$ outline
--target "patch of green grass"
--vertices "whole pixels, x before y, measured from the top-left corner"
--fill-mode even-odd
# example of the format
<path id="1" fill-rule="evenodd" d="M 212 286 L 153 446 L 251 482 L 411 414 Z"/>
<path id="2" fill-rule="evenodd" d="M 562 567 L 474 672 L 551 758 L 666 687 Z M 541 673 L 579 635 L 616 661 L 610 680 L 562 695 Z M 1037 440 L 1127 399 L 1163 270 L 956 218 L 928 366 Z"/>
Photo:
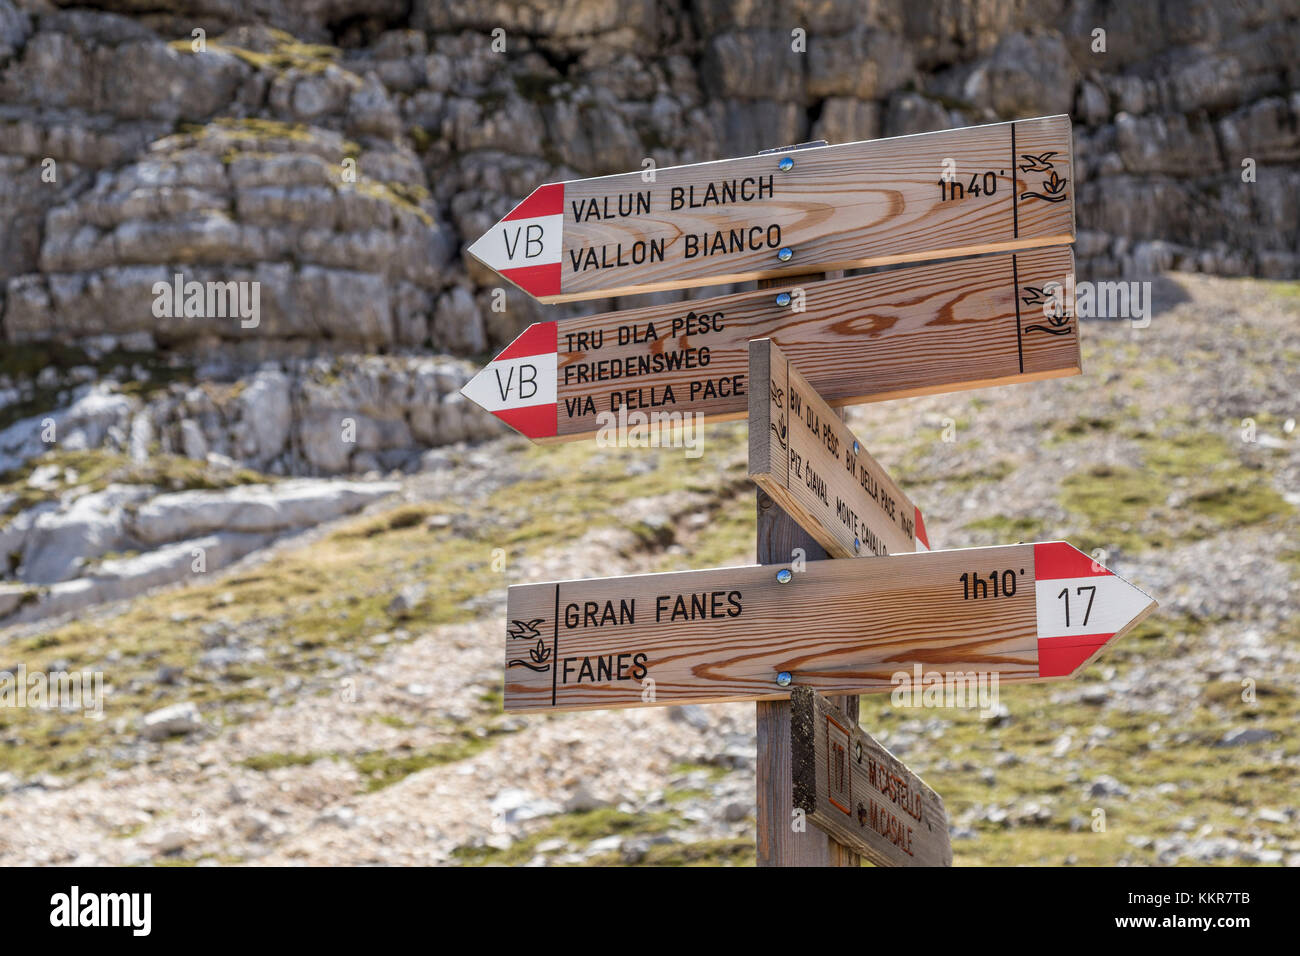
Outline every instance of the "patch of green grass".
<path id="1" fill-rule="evenodd" d="M 192 368 L 187 365 L 161 362 L 156 354 L 118 349 L 105 354 L 94 361 L 80 346 L 43 342 L 35 343 L 7 344 L 0 355 L 0 375 L 18 382 L 31 381 L 44 369 L 51 368 L 63 371 L 82 366 L 93 367 L 101 378 L 140 366 L 147 371 L 147 376 L 138 378 L 130 374 L 118 375 L 120 392 L 147 399 L 176 382 L 192 382 Z M 61 386 L 34 386 L 28 399 L 11 403 L 0 410 L 0 430 L 22 419 L 33 417 L 55 410 L 59 403 L 59 396 L 67 390 Z"/>
<path id="2" fill-rule="evenodd" d="M 679 776 L 697 772 L 706 772 L 710 780 L 717 781 L 726 776 L 728 772 L 726 768 L 718 765 L 694 763 L 676 763 L 670 769 L 670 775 Z"/>
<path id="3" fill-rule="evenodd" d="M 700 799 L 710 796 L 710 791 L 700 788 L 670 788 L 664 791 L 664 798 L 667 803 L 676 803 L 694 799 Z"/>
<path id="4" fill-rule="evenodd" d="M 1116 418 L 1103 416 L 1081 416 L 1063 425 L 1058 426 L 1054 429 L 1050 442 L 1055 443 L 1069 441 L 1112 432 L 1118 427 L 1119 423 Z"/>
<path id="5" fill-rule="evenodd" d="M 538 845 L 554 840 L 562 840 L 574 851 L 598 839 L 618 835 L 648 836 L 663 833 L 681 826 L 683 821 L 675 814 L 667 812 L 649 813 L 629 813 L 611 808 L 601 808 L 587 812 L 568 814 L 552 818 L 547 825 L 501 850 L 486 846 L 457 848 L 451 855 L 465 865 L 518 865 L 530 861 L 536 854 Z"/>
<path id="6" fill-rule="evenodd" d="M 282 140 L 304 143 L 315 142 L 317 138 L 311 128 L 304 124 L 254 117 L 238 118 L 220 117 L 207 124 L 182 124 L 178 132 L 198 138 L 220 136 L 255 141 L 269 141 Z"/>
<path id="7" fill-rule="evenodd" d="M 257 69 L 281 72 L 293 69 L 309 73 L 319 73 L 336 64 L 342 53 L 337 47 L 301 42 L 290 34 L 279 30 L 272 30 L 273 46 L 269 52 L 257 51 L 223 42 L 219 39 L 209 40 L 206 45 L 209 51 L 230 53 Z M 168 44 L 172 49 L 185 53 L 194 53 L 191 39 L 178 39 Z"/>
<path id="8" fill-rule="evenodd" d="M 269 753 L 258 754 L 240 761 L 240 765 L 259 772 L 266 772 L 287 767 L 309 766 L 323 759 L 329 759 L 334 755 L 324 752 L 290 753 L 267 752 Z"/>
<path id="9" fill-rule="evenodd" d="M 367 752 L 350 758 L 358 771 L 366 780 L 365 789 L 370 792 L 386 788 L 412 774 L 429 768 L 468 759 L 490 745 L 493 734 L 485 732 L 481 735 L 466 733 L 459 739 L 426 749 L 395 753 L 384 751 Z"/>
<path id="10" fill-rule="evenodd" d="M 61 492 L 74 487 L 84 487 L 98 492 L 112 483 L 148 485 L 171 491 L 226 488 L 238 485 L 270 483 L 277 479 L 246 468 L 215 469 L 205 462 L 176 455 L 158 453 L 139 463 L 128 456 L 99 449 L 76 451 L 52 451 L 30 460 L 20 467 L 0 475 L 0 492 L 8 491 L 17 495 L 7 512 L 0 512 L 0 518 L 55 497 Z M 51 489 L 29 487 L 28 479 L 37 468 L 55 464 L 59 470 Z"/>
<path id="11" fill-rule="evenodd" d="M 903 486 L 939 484 L 958 490 L 989 482 L 1001 482 L 1015 470 L 1014 462 L 1004 458 L 961 472 L 952 472 L 943 465 L 941 459 L 936 459 L 933 467 L 921 461 L 914 454 L 909 456 L 899 471 L 899 481 Z"/>
<path id="12" fill-rule="evenodd" d="M 652 844 L 637 866 L 753 866 L 756 860 L 755 840 L 750 837 L 729 838 L 703 840 L 690 843 L 672 843 Z M 609 866 L 624 865 L 621 858 L 616 852 L 592 858 L 587 864 L 591 866 Z"/>
<path id="13" fill-rule="evenodd" d="M 1061 502 L 1085 520 L 1078 536 L 1071 539 L 1081 550 L 1089 551 L 1101 547 L 1135 553 L 1151 548 L 1158 549 L 1169 547 L 1173 540 L 1165 526 L 1150 520 L 1151 514 L 1162 507 L 1169 492 L 1150 475 L 1137 469 L 1096 465 L 1065 477 L 1061 485 Z"/>
<path id="14" fill-rule="evenodd" d="M 434 223 L 433 216 L 419 204 L 428 198 L 428 192 L 423 187 L 394 181 L 390 182 L 381 182 L 374 180 L 363 179 L 348 185 L 366 196 L 386 202 L 397 211 L 415 216 L 425 225 L 431 227 Z"/>
<path id="15" fill-rule="evenodd" d="M 1042 520 L 1028 516 L 1009 517 L 1001 515 L 990 515 L 990 516 L 972 521 L 964 526 L 966 530 L 992 532 L 1001 540 L 1007 542 L 1035 540 L 1041 536 L 1043 525 Z"/>
<path id="16" fill-rule="evenodd" d="M 420 126 L 413 126 L 408 129 L 408 134 L 417 152 L 422 153 L 426 152 L 432 145 L 435 141 L 435 136 L 428 130 Z"/>
<path id="17" fill-rule="evenodd" d="M 241 765 L 256 771 L 263 772 L 289 767 L 309 766 L 324 758 L 351 762 L 364 780 L 364 791 L 371 792 L 388 787 L 413 774 L 429 768 L 456 762 L 472 757 L 490 744 L 494 737 L 506 731 L 484 726 L 478 730 L 462 729 L 453 741 L 418 750 L 400 749 L 396 752 L 373 750 L 349 754 L 344 752 L 267 753 L 255 755 L 241 761 Z M 408 727 L 407 723 L 398 719 L 394 726 Z M 382 722 L 389 723 L 388 715 L 378 718 Z"/>
<path id="18" fill-rule="evenodd" d="M 435 514 L 441 513 L 441 509 L 436 505 L 430 504 L 408 504 L 383 513 L 372 519 L 363 523 L 349 527 L 335 534 L 336 539 L 343 539 L 363 537 L 368 538 L 394 531 L 416 527 Z"/>
<path id="19" fill-rule="evenodd" d="M 1226 440 L 1216 434 L 1183 430 L 1169 436 L 1139 430 L 1128 436 L 1139 446 L 1141 467 L 1094 465 L 1065 477 L 1061 487 L 1061 503 L 1083 519 L 1076 544 L 1086 550 L 1099 547 L 1135 553 L 1203 539 L 1226 530 L 1257 525 L 1292 516 L 1294 509 L 1273 487 L 1268 472 L 1246 466 Z"/>

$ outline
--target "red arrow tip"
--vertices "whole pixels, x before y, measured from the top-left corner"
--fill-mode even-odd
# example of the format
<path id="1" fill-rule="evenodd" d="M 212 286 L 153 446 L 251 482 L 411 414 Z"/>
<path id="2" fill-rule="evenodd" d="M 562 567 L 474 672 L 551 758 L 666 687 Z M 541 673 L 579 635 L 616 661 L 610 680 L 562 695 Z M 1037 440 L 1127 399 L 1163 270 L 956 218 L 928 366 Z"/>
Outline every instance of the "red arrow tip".
<path id="1" fill-rule="evenodd" d="M 500 361 L 527 356 L 556 353 L 558 343 L 558 331 L 555 321 L 533 323 L 495 357 L 494 361 Z"/>
<path id="2" fill-rule="evenodd" d="M 1075 673 L 1117 636 L 1124 634 L 1157 605 L 1149 596 L 1065 541 L 1034 544 L 1034 558 L 1039 670 L 1040 677 L 1066 677 Z"/>
<path id="3" fill-rule="evenodd" d="M 564 183 L 541 185 L 509 213 L 502 221 L 510 221 L 562 214 L 564 199 Z"/>
<path id="4" fill-rule="evenodd" d="M 557 326 L 553 321 L 532 324 L 460 390 L 463 395 L 531 439 L 554 437 L 558 427 L 557 371 Z"/>

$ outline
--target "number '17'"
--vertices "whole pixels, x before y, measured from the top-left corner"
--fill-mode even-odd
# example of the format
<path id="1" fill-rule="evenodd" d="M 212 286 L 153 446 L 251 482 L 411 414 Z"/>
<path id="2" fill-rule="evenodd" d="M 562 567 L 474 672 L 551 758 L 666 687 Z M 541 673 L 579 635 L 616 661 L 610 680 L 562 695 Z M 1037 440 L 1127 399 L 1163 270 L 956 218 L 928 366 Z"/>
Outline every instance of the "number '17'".
<path id="1" fill-rule="evenodd" d="M 1087 625 L 1095 596 L 1096 586 L 1077 586 L 1075 595 L 1081 598 L 1084 591 L 1090 592 L 1088 598 L 1081 626 Z M 1057 595 L 1058 599 L 1063 599 L 1065 606 L 1065 626 L 1070 628 L 1070 601 L 1069 588 L 1066 587 Z"/>

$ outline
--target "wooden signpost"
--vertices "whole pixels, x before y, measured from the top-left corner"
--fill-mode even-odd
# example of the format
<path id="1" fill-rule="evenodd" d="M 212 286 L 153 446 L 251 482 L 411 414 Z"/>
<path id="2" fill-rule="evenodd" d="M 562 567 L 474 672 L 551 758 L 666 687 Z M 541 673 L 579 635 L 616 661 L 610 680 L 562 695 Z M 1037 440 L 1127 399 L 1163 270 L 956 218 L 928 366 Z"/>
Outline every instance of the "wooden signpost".
<path id="1" fill-rule="evenodd" d="M 910 686 L 923 698 L 928 688 L 1069 679 L 1156 608 L 1153 599 L 1063 541 L 932 552 L 920 511 L 844 424 L 836 409 L 844 405 L 1071 375 L 1081 371 L 1077 319 L 1065 293 L 1073 270 L 1073 177 L 1069 118 L 1056 116 L 870 142 L 781 148 L 753 157 L 541 186 L 469 249 L 476 258 L 542 302 L 560 302 L 758 279 L 757 291 L 531 325 L 464 387 L 462 393 L 535 442 L 575 440 L 619 423 L 673 427 L 692 414 L 714 421 L 749 416 L 749 474 L 758 487 L 756 566 L 511 586 L 506 606 L 505 709 L 535 712 L 755 700 L 758 865 L 951 865 L 952 855 L 943 800 L 858 725 L 858 696 Z M 975 254 L 980 257 L 847 277 L 837 270 Z M 799 813 L 818 830 L 792 832 Z"/>
<path id="2" fill-rule="evenodd" d="M 534 441 L 572 440 L 596 434 L 602 415 L 640 413 L 664 416 L 700 413 L 708 420 L 736 419 L 748 414 L 748 342 L 771 337 L 827 403 L 837 406 L 1072 375 L 1081 370 L 1077 323 L 1070 303 L 1053 322 L 1043 318 L 1042 304 L 1051 287 L 1064 288 L 1075 263 L 1067 246 L 806 283 L 799 288 L 759 291 L 531 325 L 462 389 L 462 393 Z"/>
<path id="3" fill-rule="evenodd" d="M 750 342 L 749 477 L 818 541 L 833 558 L 928 550 L 921 511 L 906 496 L 837 415 L 769 338 Z"/>
<path id="4" fill-rule="evenodd" d="M 846 558 L 811 562 L 798 573 L 787 566 L 755 566 L 510 586 L 507 609 L 505 710 L 546 711 L 788 698 L 792 683 L 835 695 L 889 692 L 897 685 L 896 675 L 922 672 L 998 674 L 1000 683 L 1069 678 L 1156 607 L 1149 596 L 1062 541 L 985 548 L 922 552 L 866 560 Z"/>
<path id="5" fill-rule="evenodd" d="M 791 693 L 792 803 L 816 826 L 873 863 L 884 866 L 951 866 L 952 851 L 943 799 L 891 753 L 820 694 L 802 685 Z"/>
<path id="6" fill-rule="evenodd" d="M 968 128 L 666 168 L 540 186 L 468 249 L 482 263 L 542 302 L 553 303 L 763 278 L 1069 243 L 1074 240 L 1071 123 L 1062 115 Z"/>

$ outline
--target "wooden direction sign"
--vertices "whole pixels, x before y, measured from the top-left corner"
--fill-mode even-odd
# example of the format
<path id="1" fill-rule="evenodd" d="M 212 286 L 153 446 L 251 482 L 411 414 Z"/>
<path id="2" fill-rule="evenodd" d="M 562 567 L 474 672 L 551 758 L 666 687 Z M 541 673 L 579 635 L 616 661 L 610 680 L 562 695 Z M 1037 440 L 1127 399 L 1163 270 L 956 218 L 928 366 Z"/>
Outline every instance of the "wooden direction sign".
<path id="1" fill-rule="evenodd" d="M 749 477 L 824 547 L 830 557 L 849 557 L 929 550 L 922 514 L 770 338 L 749 342 Z"/>
<path id="2" fill-rule="evenodd" d="M 804 811 L 807 820 L 853 851 L 882 866 L 951 866 L 953 858 L 945 808 L 941 797 L 876 740 L 851 721 L 825 697 L 801 685 L 791 692 L 791 740 L 793 807 Z"/>
<path id="3" fill-rule="evenodd" d="M 1068 116 L 1058 116 L 784 152 L 540 186 L 468 249 L 477 259 L 540 301 L 552 303 L 762 278 L 1068 243 L 1074 240 L 1071 124 Z"/>
<path id="4" fill-rule="evenodd" d="M 869 560 L 837 559 L 809 562 L 802 571 L 769 565 L 512 586 L 508 595 L 504 708 L 515 712 L 788 698 L 788 681 L 834 695 L 891 691 L 895 675 L 921 667 L 924 672 L 998 674 L 1000 681 L 1037 681 L 1070 677 L 1157 606 L 1151 598 L 1063 541 L 998 547 L 899 554 Z"/>
<path id="5" fill-rule="evenodd" d="M 1080 372 L 1079 340 L 1073 305 L 1063 293 L 1074 267 L 1071 249 L 1063 246 L 809 283 L 801 289 L 759 291 L 531 325 L 463 388 L 462 393 L 534 441 L 571 440 L 595 434 L 612 416 L 643 415 L 667 424 L 693 412 L 718 421 L 748 414 L 748 341 L 770 336 L 828 404 L 836 406 L 1071 375 Z M 1060 315 L 1046 318 L 1044 305 L 1060 298 Z"/>

